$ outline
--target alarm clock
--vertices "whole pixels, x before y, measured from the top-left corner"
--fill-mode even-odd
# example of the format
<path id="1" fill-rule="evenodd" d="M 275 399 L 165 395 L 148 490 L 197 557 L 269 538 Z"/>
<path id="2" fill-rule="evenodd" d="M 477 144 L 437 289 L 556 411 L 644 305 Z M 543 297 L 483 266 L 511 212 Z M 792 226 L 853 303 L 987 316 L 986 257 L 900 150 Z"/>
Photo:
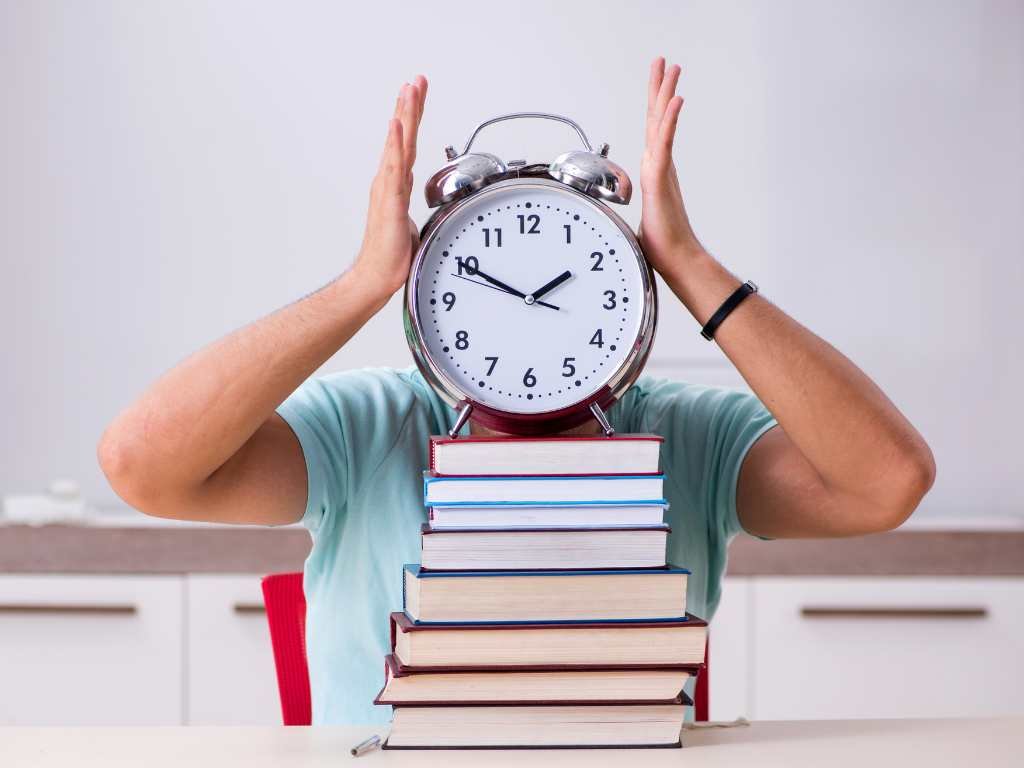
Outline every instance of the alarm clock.
<path id="1" fill-rule="evenodd" d="M 545 113 L 513 113 L 488 119 L 477 126 L 460 154 L 446 146 L 447 163 L 426 182 L 427 205 L 436 209 L 422 229 L 405 290 L 404 316 L 407 340 L 419 370 L 443 400 L 459 412 L 450 434 L 454 438 L 470 416 L 485 426 L 508 434 L 529 435 L 562 431 L 596 418 L 606 436 L 614 433 L 604 412 L 635 381 L 648 357 L 655 333 L 657 306 L 653 275 L 633 231 L 607 204 L 628 204 L 633 186 L 625 172 L 607 158 L 608 144 L 595 151 L 580 126 L 567 117 Z M 529 118 L 556 120 L 574 128 L 584 148 L 564 153 L 549 164 L 506 163 L 491 153 L 469 152 L 480 131 L 496 122 Z"/>

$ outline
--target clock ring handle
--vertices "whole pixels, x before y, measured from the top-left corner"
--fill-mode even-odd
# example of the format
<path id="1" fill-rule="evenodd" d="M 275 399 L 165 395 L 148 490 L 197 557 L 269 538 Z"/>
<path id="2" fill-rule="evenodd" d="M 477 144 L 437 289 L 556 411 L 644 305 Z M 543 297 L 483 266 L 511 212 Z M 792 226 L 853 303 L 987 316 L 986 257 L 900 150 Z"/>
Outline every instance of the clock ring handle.
<path id="1" fill-rule="evenodd" d="M 572 127 L 576 132 L 588 152 L 593 152 L 592 146 L 580 125 L 570 118 L 552 113 L 540 112 L 515 112 L 491 118 L 477 125 L 462 151 L 461 155 L 467 154 L 480 131 L 493 124 L 512 119 L 546 119 L 564 123 Z M 455 155 L 451 153 L 450 159 L 454 159 Z"/>

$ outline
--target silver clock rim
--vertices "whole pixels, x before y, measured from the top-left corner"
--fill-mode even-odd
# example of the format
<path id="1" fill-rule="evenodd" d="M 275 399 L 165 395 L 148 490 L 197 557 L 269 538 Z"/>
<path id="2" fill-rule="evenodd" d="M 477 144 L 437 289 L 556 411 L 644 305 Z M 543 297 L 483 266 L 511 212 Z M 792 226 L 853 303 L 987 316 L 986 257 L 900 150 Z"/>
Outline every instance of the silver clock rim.
<path id="1" fill-rule="evenodd" d="M 413 258 L 404 294 L 403 316 L 407 341 L 418 368 L 427 381 L 452 409 L 468 403 L 505 414 L 509 420 L 543 421 L 545 417 L 587 407 L 599 393 L 607 389 L 616 401 L 636 379 L 645 365 L 656 331 L 657 299 L 653 274 L 636 237 L 626 222 L 604 203 L 557 181 L 541 178 L 518 178 L 500 181 L 440 209 L 425 224 L 420 234 L 420 244 Z M 603 380 L 589 388 L 585 396 L 566 406 L 548 411 L 511 411 L 481 403 L 446 376 L 443 370 L 431 357 L 426 346 L 422 327 L 416 308 L 416 299 L 422 265 L 429 247 L 439 228 L 452 216 L 464 207 L 494 193 L 511 187 L 516 189 L 553 188 L 569 194 L 608 217 L 620 230 L 639 264 L 643 286 L 644 308 L 637 338 L 631 342 L 631 351 L 619 366 Z"/>

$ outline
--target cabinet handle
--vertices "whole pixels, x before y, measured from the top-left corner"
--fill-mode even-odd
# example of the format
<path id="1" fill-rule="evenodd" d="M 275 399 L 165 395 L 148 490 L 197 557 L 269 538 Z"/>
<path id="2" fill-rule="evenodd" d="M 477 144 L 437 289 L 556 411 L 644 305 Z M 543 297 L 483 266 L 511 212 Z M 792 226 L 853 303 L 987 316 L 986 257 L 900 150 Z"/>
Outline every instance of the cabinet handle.
<path id="1" fill-rule="evenodd" d="M 263 604 L 255 603 L 246 603 L 236 602 L 233 607 L 235 614 L 260 614 L 265 613 L 265 607 Z"/>
<path id="2" fill-rule="evenodd" d="M 0 614 L 49 614 L 72 615 L 132 615 L 137 613 L 137 606 L 130 604 L 70 604 L 48 603 L 0 603 Z"/>
<path id="3" fill-rule="evenodd" d="M 812 619 L 826 618 L 851 619 L 982 619 L 988 617 L 988 607 L 982 606 L 932 607 L 868 606 L 803 606 L 800 611 L 803 618 Z"/>

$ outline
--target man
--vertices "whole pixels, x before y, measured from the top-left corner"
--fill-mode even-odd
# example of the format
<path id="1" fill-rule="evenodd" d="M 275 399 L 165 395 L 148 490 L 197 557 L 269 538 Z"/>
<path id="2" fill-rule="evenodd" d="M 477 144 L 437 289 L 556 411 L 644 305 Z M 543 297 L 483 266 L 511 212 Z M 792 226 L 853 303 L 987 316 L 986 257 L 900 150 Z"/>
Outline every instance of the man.
<path id="1" fill-rule="evenodd" d="M 115 491 L 128 503 L 151 515 L 204 521 L 269 524 L 305 523 L 314 540 L 305 571 L 308 649 L 315 723 L 364 722 L 387 719 L 387 712 L 370 704 L 381 683 L 389 612 L 401 605 L 401 564 L 418 561 L 419 524 L 424 520 L 420 475 L 426 464 L 427 436 L 447 432 L 456 417 L 415 371 L 360 370 L 304 382 L 400 289 L 408 273 L 418 233 L 408 214 L 417 133 L 428 85 L 419 76 L 401 89 L 371 194 L 364 242 L 352 268 L 321 290 L 202 349 L 170 371 L 111 424 L 99 444 L 99 460 Z M 743 301 L 722 323 L 714 338 L 757 395 L 642 379 L 608 414 L 619 432 L 654 432 L 665 436 L 662 457 L 672 530 L 668 558 L 693 570 L 687 604 L 699 615 L 711 616 L 718 601 L 728 542 L 740 529 L 765 538 L 846 536 L 893 529 L 909 516 L 934 481 L 934 462 L 927 444 L 882 392 L 845 357 L 757 294 Z M 680 70 L 658 58 L 651 66 L 643 162 L 641 241 L 649 261 L 701 325 L 741 283 L 701 247 L 688 222 L 671 153 L 682 99 L 675 94 Z M 664 335 L 694 332 L 691 328 L 661 328 Z"/>

